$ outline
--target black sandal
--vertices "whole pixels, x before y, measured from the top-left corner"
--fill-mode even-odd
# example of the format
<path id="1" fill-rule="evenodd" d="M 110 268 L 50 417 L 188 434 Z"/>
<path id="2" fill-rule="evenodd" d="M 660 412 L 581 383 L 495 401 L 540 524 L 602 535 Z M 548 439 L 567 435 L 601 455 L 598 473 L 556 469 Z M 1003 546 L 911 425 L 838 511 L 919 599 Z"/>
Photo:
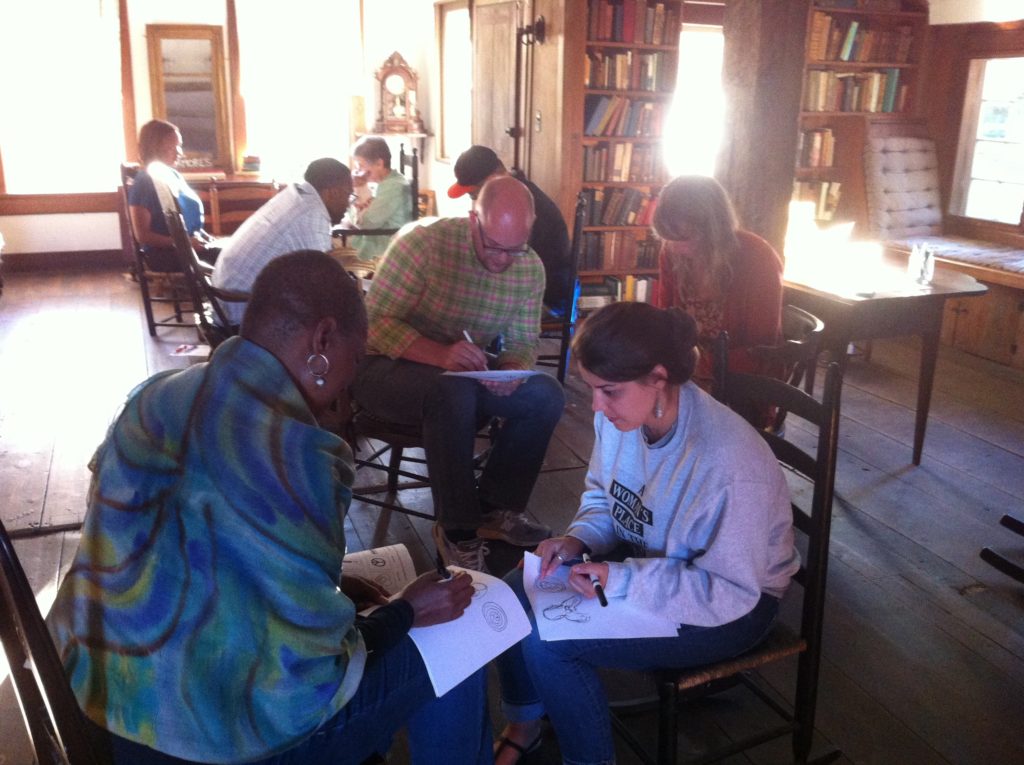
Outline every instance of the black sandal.
<path id="1" fill-rule="evenodd" d="M 520 759 L 535 752 L 540 749 L 542 742 L 543 736 L 542 732 L 538 732 L 537 736 L 528 746 L 524 747 L 511 740 L 506 736 L 501 736 L 496 743 L 494 750 L 494 759 L 496 760 L 503 749 L 507 747 L 515 750 L 519 753 L 516 762 Z"/>

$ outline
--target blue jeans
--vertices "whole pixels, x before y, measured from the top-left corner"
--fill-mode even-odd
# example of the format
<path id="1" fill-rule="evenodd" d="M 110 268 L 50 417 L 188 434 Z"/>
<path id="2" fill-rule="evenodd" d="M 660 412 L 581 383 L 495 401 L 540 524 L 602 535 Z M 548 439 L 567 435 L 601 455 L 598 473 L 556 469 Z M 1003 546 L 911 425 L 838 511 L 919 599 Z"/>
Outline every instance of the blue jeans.
<path id="1" fill-rule="evenodd" d="M 481 513 L 489 509 L 524 510 L 539 473 L 552 434 L 564 409 L 565 399 L 561 386 L 551 377 L 541 374 L 530 377 L 509 396 L 496 396 L 472 379 L 442 375 L 442 368 L 381 356 L 369 356 L 361 363 L 352 391 L 359 404 L 380 419 L 398 424 L 421 425 L 435 513 L 446 530 L 474 531 L 480 524 Z M 473 472 L 474 438 L 480 426 L 494 416 L 503 419 L 478 485 Z"/>
<path id="2" fill-rule="evenodd" d="M 258 765 L 358 765 L 375 753 L 384 754 L 390 747 L 393 736 L 403 725 L 407 726 L 409 747 L 414 765 L 489 765 L 493 763 L 491 726 L 487 707 L 485 670 L 481 669 L 440 698 L 436 698 L 421 657 L 408 635 L 396 646 L 382 653 L 371 653 L 355 696 L 340 711 L 300 744 L 281 754 L 258 761 Z M 109 733 L 91 724 L 97 748 L 106 755 L 102 761 L 118 765 L 192 765 L 187 762 Z"/>
<path id="3" fill-rule="evenodd" d="M 765 637 L 778 612 L 779 599 L 764 594 L 751 612 L 735 621 L 716 627 L 681 626 L 676 637 L 666 638 L 543 641 L 538 638 L 535 618 L 524 590 L 521 570 L 514 570 L 505 577 L 529 614 L 534 628 L 529 636 L 499 657 L 498 663 L 503 709 L 509 721 L 519 722 L 538 719 L 546 712 L 557 735 L 564 763 L 568 765 L 601 765 L 614 762 L 614 747 L 607 699 L 597 672 L 598 668 L 644 671 L 662 668 L 684 668 L 729 658 L 751 648 Z"/>

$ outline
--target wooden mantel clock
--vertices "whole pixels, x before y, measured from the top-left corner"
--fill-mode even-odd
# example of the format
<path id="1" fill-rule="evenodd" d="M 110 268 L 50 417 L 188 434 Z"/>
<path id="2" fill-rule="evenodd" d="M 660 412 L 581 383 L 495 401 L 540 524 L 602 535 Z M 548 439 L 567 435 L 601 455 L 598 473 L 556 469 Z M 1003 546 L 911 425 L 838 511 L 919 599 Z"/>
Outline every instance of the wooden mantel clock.
<path id="1" fill-rule="evenodd" d="M 380 109 L 374 131 L 378 133 L 424 133 L 425 129 L 417 107 L 417 75 L 397 51 L 392 53 L 376 73 L 379 85 L 379 95 Z"/>

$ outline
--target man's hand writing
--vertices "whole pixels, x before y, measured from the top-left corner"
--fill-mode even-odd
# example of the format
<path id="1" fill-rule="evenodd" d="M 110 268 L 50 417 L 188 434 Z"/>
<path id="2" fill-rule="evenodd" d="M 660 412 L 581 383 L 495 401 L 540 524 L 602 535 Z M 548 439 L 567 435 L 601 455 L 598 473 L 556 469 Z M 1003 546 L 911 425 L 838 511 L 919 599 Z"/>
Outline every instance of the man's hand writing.
<path id="1" fill-rule="evenodd" d="M 487 358 L 483 351 L 474 344 L 463 340 L 460 340 L 446 347 L 441 366 L 445 369 L 451 371 L 481 371 L 487 369 Z"/>

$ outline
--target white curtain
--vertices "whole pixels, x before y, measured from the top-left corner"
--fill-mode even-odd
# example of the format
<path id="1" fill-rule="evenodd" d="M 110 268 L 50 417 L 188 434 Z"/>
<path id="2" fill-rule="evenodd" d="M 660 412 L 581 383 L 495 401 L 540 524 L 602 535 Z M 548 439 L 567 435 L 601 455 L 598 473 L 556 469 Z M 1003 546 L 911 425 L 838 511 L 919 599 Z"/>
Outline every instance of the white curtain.
<path id="1" fill-rule="evenodd" d="M 246 153 L 261 157 L 261 174 L 285 182 L 299 179 L 311 160 L 329 156 L 348 163 L 350 135 L 349 115 L 352 96 L 362 91 L 360 59 L 358 0 L 293 0 L 284 4 L 269 4 L 262 0 L 236 0 L 239 39 L 240 89 L 245 102 L 247 139 Z"/>

